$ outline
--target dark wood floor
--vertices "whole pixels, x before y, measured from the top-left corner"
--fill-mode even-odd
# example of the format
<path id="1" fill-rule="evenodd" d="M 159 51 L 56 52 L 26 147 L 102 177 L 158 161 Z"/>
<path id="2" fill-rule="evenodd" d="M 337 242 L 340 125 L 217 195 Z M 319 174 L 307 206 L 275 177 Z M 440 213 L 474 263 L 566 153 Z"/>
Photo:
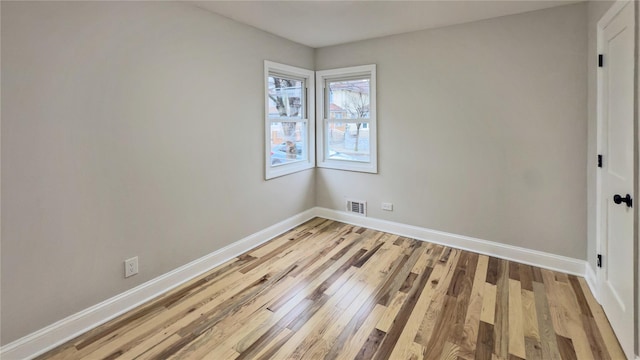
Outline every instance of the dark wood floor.
<path id="1" fill-rule="evenodd" d="M 41 359 L 388 359 L 622 359 L 623 354 L 602 310 L 590 293 L 584 279 L 578 277 L 328 220 L 316 218 L 174 290 L 43 355 Z"/>

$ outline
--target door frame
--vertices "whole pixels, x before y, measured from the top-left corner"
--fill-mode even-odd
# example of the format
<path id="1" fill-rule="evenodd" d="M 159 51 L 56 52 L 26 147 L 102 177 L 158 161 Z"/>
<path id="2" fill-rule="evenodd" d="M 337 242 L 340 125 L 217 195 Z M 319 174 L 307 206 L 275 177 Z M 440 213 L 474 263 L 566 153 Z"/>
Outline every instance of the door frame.
<path id="1" fill-rule="evenodd" d="M 635 26 L 634 37 L 634 100 L 633 111 L 634 157 L 633 161 L 634 165 L 633 178 L 634 187 L 633 191 L 636 198 L 640 195 L 640 179 L 639 175 L 640 161 L 639 141 L 640 137 L 639 114 L 640 91 L 639 86 L 640 79 L 638 64 L 639 51 L 638 47 L 639 33 L 638 29 L 639 21 L 638 11 L 640 7 L 635 0 L 617 0 L 606 12 L 597 23 L 597 53 L 602 54 L 604 40 L 603 35 L 603 28 L 630 2 L 633 9 Z M 633 232 L 634 242 L 634 280 L 634 329 L 635 349 L 636 360 L 640 360 L 640 329 L 638 324 L 640 305 L 640 253 L 639 236 L 640 212 L 637 204 L 634 208 L 634 228 Z M 602 254 L 604 233 L 602 201 L 603 197 L 602 189 L 603 175 L 599 168 L 596 172 L 596 227 L 596 249 L 598 254 Z M 597 92 L 596 99 L 596 108 L 597 154 L 603 154 L 603 89 L 601 85 L 603 81 L 603 71 L 597 71 L 597 79 L 596 86 Z M 604 285 L 604 277 L 603 268 L 596 267 L 596 286 L 594 295 L 597 301 L 601 301 L 601 292 Z"/>
<path id="2" fill-rule="evenodd" d="M 635 93 L 634 102 L 634 132 L 635 136 L 634 141 L 634 153 L 636 162 L 634 172 L 634 193 L 637 198 L 640 193 L 640 4 L 634 0 L 635 39 L 635 66 L 634 89 Z M 635 352 L 636 360 L 640 360 L 640 209 L 636 206 L 635 211 L 634 235 L 635 255 L 634 262 L 636 267 L 635 272 L 635 317 Z"/>

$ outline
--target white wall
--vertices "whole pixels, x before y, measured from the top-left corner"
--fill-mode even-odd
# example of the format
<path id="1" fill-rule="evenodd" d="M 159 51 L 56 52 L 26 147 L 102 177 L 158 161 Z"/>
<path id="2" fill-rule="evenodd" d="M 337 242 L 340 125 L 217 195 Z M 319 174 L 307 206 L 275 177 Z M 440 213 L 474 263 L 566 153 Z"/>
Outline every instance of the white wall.
<path id="1" fill-rule="evenodd" d="M 263 158 L 263 60 L 267 59 L 313 69 L 313 50 L 245 26 L 184 3 L 152 2 L 1 2 L 2 64 L 2 257 L 1 261 L 2 317 L 2 345 L 142 283 L 315 205 L 313 170 L 265 182 Z M 140 274 L 124 280 L 122 260 L 136 255 L 140 258 Z"/>
<path id="2" fill-rule="evenodd" d="M 368 200 L 369 216 L 500 242 L 586 260 L 586 171 L 585 156 L 587 148 L 587 4 L 572 5 L 433 30 L 416 32 L 316 50 L 316 70 L 363 64 L 377 63 L 379 175 L 317 169 L 317 204 L 324 207 L 343 210 L 345 197 Z M 381 201 L 394 202 L 394 212 L 380 211 Z"/>

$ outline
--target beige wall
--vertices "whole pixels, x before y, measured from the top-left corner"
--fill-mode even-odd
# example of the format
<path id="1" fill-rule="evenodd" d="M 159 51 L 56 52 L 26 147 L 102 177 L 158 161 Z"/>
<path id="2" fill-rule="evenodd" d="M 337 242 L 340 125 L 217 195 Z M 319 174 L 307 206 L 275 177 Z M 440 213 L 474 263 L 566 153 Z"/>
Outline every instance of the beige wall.
<path id="1" fill-rule="evenodd" d="M 313 170 L 265 182 L 263 159 L 263 60 L 267 59 L 313 69 L 313 50 L 237 23 L 183 3 L 2 2 L 2 260 L 2 345 L 140 284 L 315 205 Z M 140 260 L 140 275 L 124 280 L 122 260 L 138 255 Z"/>
<path id="2" fill-rule="evenodd" d="M 343 209 L 345 196 L 368 201 L 369 216 L 470 236 L 581 259 L 586 259 L 586 195 L 587 75 L 587 5 L 572 5 L 456 26 L 412 33 L 316 50 L 316 70 L 362 64 L 377 63 L 378 98 L 379 174 L 375 175 L 322 169 L 317 171 L 317 204 L 328 208 Z M 381 201 L 394 202 L 394 212 L 380 211 Z"/>

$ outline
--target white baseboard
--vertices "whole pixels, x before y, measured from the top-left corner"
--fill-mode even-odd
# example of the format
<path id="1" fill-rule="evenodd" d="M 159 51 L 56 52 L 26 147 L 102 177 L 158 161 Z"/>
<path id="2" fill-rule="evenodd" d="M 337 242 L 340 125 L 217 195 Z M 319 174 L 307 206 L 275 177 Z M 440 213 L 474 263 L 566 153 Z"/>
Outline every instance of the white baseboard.
<path id="1" fill-rule="evenodd" d="M 294 216 L 231 244 L 225 247 L 105 301 L 59 321 L 0 348 L 0 358 L 4 360 L 29 359 L 39 355 L 164 293 L 208 271 L 218 265 L 243 253 L 304 222 L 315 217 L 320 217 L 422 240 L 549 269 L 587 277 L 588 285 L 593 289 L 595 274 L 591 275 L 588 270 L 593 271 L 585 261 L 499 243 L 394 222 L 356 215 L 320 207 L 315 207 Z"/>
<path id="2" fill-rule="evenodd" d="M 435 243 L 518 262 L 552 270 L 580 276 L 585 276 L 585 261 L 529 249 L 470 237 L 443 232 L 415 226 L 351 214 L 346 212 L 317 207 L 314 213 L 320 217 L 352 224 L 416 239 Z"/>
<path id="3" fill-rule="evenodd" d="M 57 346 L 146 302 L 162 294 L 257 246 L 316 216 L 314 209 L 309 209 L 216 251 L 160 276 L 136 287 L 59 321 L 0 348 L 0 359 L 6 360 L 23 359 L 30 359 L 52 349 Z"/>

